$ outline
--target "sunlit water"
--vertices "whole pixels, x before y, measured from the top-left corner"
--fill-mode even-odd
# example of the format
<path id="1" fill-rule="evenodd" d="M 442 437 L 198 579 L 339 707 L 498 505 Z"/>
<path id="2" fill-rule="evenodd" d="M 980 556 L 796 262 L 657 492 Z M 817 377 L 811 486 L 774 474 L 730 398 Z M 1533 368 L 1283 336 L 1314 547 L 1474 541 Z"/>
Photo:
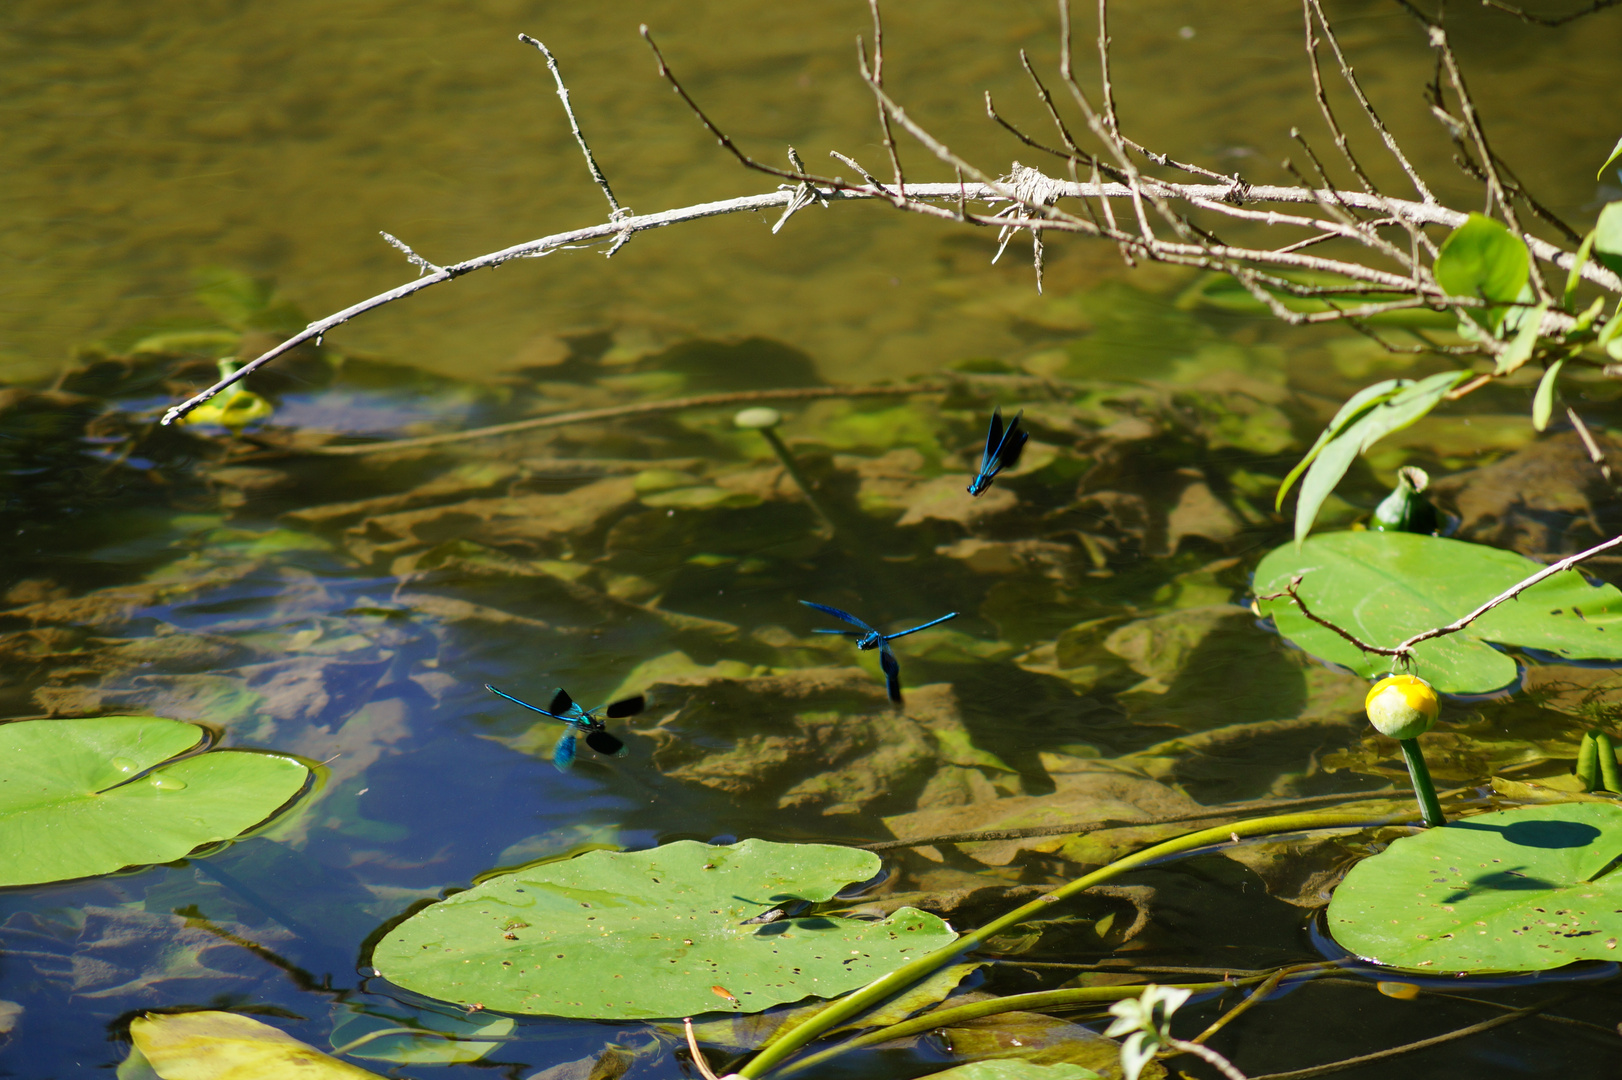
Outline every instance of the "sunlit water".
<path id="1" fill-rule="evenodd" d="M 1345 715 L 1348 679 L 1307 664 L 1235 608 L 1153 687 L 1120 660 L 1089 686 L 1010 661 L 1073 629 L 1244 602 L 1250 569 L 1288 530 L 1267 512 L 1273 487 L 1335 399 L 1395 370 L 1356 340 L 1173 304 L 1192 281 L 1151 269 L 1127 277 L 1110 249 L 1055 242 L 1041 300 L 1019 246 L 992 269 L 993 237 L 862 206 L 806 211 L 775 238 L 762 220 L 723 219 L 641 236 L 612 260 L 572 251 L 448 285 L 333 334 L 334 348 L 456 376 L 454 383 L 352 361 L 337 385 L 282 383 L 279 426 L 386 438 L 646 396 L 907 377 L 986 357 L 1018 372 L 1151 381 L 1185 396 L 1212 393 L 1201 377 L 1224 370 L 1289 390 L 1276 440 L 1263 419 L 1226 442 L 1198 424 L 1134 448 L 1130 431 L 1091 445 L 1025 376 L 868 422 L 892 404 L 782 406 L 831 484 L 855 482 L 824 458 L 915 449 L 927 474 L 966 471 L 990 400 L 1027 404 L 1040 440 L 1071 454 L 1019 489 L 1020 511 L 985 525 L 929 518 L 921 528 L 852 527 L 835 543 L 792 493 L 739 517 L 620 496 L 624 521 L 534 540 L 545 575 L 525 577 L 454 545 L 462 525 L 430 520 L 407 541 L 309 508 L 408 493 L 449 466 L 510 465 L 513 475 L 469 479 L 440 502 L 579 491 L 554 459 L 771 460 L 727 430 L 729 411 L 470 446 L 447 457 L 215 461 L 210 445 L 161 435 L 128 463 L 92 458 L 37 416 L 12 427 L 8 607 L 47 604 L 158 579 L 221 575 L 212 589 L 142 590 L 127 602 L 10 621 L 64 628 L 64 637 L 10 646 L 0 672 L 8 716 L 152 709 L 218 726 L 228 744 L 277 748 L 323 764 L 320 800 L 285 828 L 198 861 L 6 895 L 0 997 L 23 1006 L 0 1069 L 30 1079 L 109 1069 L 123 1057 L 122 1024 L 145 1008 L 242 1007 L 319 1047 L 349 1009 L 427 1003 L 368 978 L 365 949 L 390 919 L 485 872 L 598 843 L 640 848 L 673 839 L 882 840 L 916 791 L 793 808 L 769 784 L 729 791 L 674 779 L 655 766 L 654 741 L 631 737 L 631 755 L 558 773 L 485 682 L 540 701 L 561 683 L 583 702 L 609 699 L 642 662 L 678 651 L 726 676 L 850 661 L 808 649 L 803 597 L 854 608 L 889 628 L 960 609 L 952 630 L 1007 650 L 980 658 L 920 639 L 899 649 L 909 687 L 950 684 L 972 743 L 1007 764 L 1009 795 L 1053 792 L 1043 754 L 1116 756 L 1228 724 L 1308 718 L 1298 734 L 1218 746 L 1171 778 L 1200 802 L 1374 787 L 1384 773 L 1315 766 L 1361 736 L 1310 721 L 1314 709 Z M 335 309 L 411 276 L 380 228 L 445 262 L 602 217 L 538 55 L 515 42 L 520 29 L 543 38 L 562 60 L 581 119 L 620 199 L 642 212 L 771 187 L 727 158 L 657 79 L 635 27 L 648 22 L 695 93 L 752 151 L 776 162 L 790 141 L 813 163 L 837 148 L 882 171 L 870 102 L 853 72 L 852 37 L 869 32 L 863 9 L 736 4 L 345 6 L 285 3 L 270 11 L 220 3 L 155 14 L 117 5 L 16 3 L 3 12 L 5 263 L 0 270 L 0 358 L 9 381 L 52 376 L 70 350 L 105 338 L 116 352 L 158 327 L 212 323 L 192 276 L 208 266 L 266 276 L 308 316 Z M 1139 4 L 1116 15 L 1117 96 L 1140 140 L 1266 181 L 1280 180 L 1292 123 L 1318 140 L 1292 6 L 1227 6 Z M 1493 133 L 1528 185 L 1577 224 L 1592 219 L 1618 91 L 1611 70 L 1622 30 L 1614 16 L 1549 33 L 1462 9 L 1456 35 Z M 891 89 L 972 159 L 1030 158 L 983 118 L 981 90 L 1033 129 L 1040 123 L 1015 53 L 1053 62 L 1055 17 L 1047 5 L 932 2 L 890 13 Z M 1250 870 L 1217 854 L 1144 872 L 1165 907 L 1145 963 L 1250 968 L 1316 958 L 1309 913 L 1268 897 Z M 1307 1065 L 1479 1020 L 1464 1004 L 1418 1010 L 1353 987 L 1300 989 L 1234 1028 L 1222 1047 L 1256 1072 Z M 1340 4 L 1337 23 L 1391 124 L 1448 202 L 1472 205 L 1419 96 L 1430 62 L 1414 25 L 1393 6 Z M 1526 387 L 1472 398 L 1455 419 L 1423 427 L 1351 481 L 1330 520 L 1349 523 L 1406 459 L 1445 474 L 1498 458 L 1528 442 Z M 1554 1025 L 1526 1023 L 1358 1075 L 1598 1075 L 1598 1050 Z M 626 1045 L 637 1078 L 682 1074 L 645 1027 L 526 1019 L 492 1061 L 520 1078 Z M 996 871 L 951 853 L 944 862 L 897 855 L 918 889 L 1059 881 L 1073 864 L 1037 855 Z M 1524 702 L 1456 706 L 1449 719 L 1473 732 L 1555 739 L 1580 729 L 1575 707 L 1543 711 Z M 1131 492 L 1157 521 L 1139 545 L 1084 558 L 1074 535 L 1110 531 L 1077 491 Z M 1194 476 L 1258 511 L 1212 540 L 1210 520 L 1168 542 L 1164 520 Z M 1027 539 L 1072 545 L 1057 576 L 995 568 Z M 945 1057 L 926 1043 L 911 1058 L 855 1058 L 863 1076 L 920 1073 Z M 1109 943 L 1083 933 L 1042 944 L 1043 961 L 1097 962 Z M 110 661 L 110 648 L 183 636 L 192 651 Z M 137 414 L 171 398 L 171 388 L 119 388 L 121 407 Z M 1587 527 L 1565 509 L 1550 515 L 1554 550 Z M 651 615 L 649 582 L 663 611 L 732 625 L 733 634 Z M 485 1066 L 404 1067 L 404 1076 L 488 1075 Z M 1584 408 L 1598 428 L 1615 421 L 1599 383 Z M 225 924 L 250 929 L 257 954 L 211 934 Z M 940 551 L 969 539 L 1000 545 L 980 560 Z M 1615 1013 L 1614 990 L 1597 989 L 1585 1016 Z M 684 342 L 770 338 L 730 353 Z M 572 593 L 571 562 L 602 564 Z M 946 175 L 913 149 L 914 178 Z M 1469 760 L 1457 781 L 1503 763 Z M 469 603 L 519 618 L 467 617 Z"/>

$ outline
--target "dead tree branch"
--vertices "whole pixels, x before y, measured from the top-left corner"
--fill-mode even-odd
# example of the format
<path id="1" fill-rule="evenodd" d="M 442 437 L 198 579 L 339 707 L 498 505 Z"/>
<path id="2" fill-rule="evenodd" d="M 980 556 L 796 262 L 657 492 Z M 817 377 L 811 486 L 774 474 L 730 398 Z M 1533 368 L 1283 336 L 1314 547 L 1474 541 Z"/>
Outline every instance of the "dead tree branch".
<path id="1" fill-rule="evenodd" d="M 781 209 L 774 233 L 802 206 L 878 199 L 905 212 L 999 230 L 1004 244 L 1021 230 L 1031 233 L 1039 282 L 1044 239 L 1050 231 L 1099 238 L 1116 245 L 1126 262 L 1153 261 L 1230 274 L 1275 317 L 1293 326 L 1342 321 L 1364 333 L 1361 319 L 1407 309 L 1453 310 L 1486 306 L 1480 297 L 1446 295 L 1423 260 L 1438 252 L 1428 228 L 1454 229 L 1468 216 L 1438 203 L 1367 98 L 1318 0 L 1302 0 L 1307 47 L 1319 107 L 1359 189 L 1339 189 L 1315 159 L 1320 181 L 1259 186 L 1147 148 L 1123 135 L 1110 68 L 1107 1 L 1099 0 L 1097 40 L 1102 107 L 1094 108 L 1073 72 L 1069 2 L 1059 0 L 1060 79 L 1086 127 L 1072 127 L 1024 53 L 1020 59 L 1060 137 L 1061 147 L 1045 146 L 999 115 L 987 96 L 987 114 L 1030 148 L 1065 161 L 1066 179 L 1015 163 L 1005 170 L 976 166 L 912 118 L 883 86 L 883 28 L 876 0 L 869 0 L 874 32 L 872 57 L 858 42 L 858 67 L 876 102 L 893 181 L 884 184 L 850 157 L 834 152 L 860 179 L 810 173 L 790 147 L 788 168 L 772 166 L 744 152 L 683 87 L 645 26 L 641 30 L 656 58 L 658 73 L 721 146 L 742 165 L 780 180 L 778 190 L 636 216 L 619 203 L 584 137 L 555 57 L 536 38 L 519 36 L 545 56 L 571 129 L 592 177 L 610 206 L 608 221 L 553 234 L 445 266 L 434 264 L 391 236 L 385 236 L 420 270 L 418 278 L 322 318 L 163 415 L 169 425 L 272 360 L 363 314 L 474 271 L 605 242 L 610 256 L 638 232 L 725 214 Z M 1441 24 L 1406 0 L 1396 0 L 1423 23 L 1439 58 L 1431 99 L 1466 163 L 1489 189 L 1490 205 L 1527 244 L 1533 258 L 1533 280 L 1540 302 L 1550 298 L 1538 265 L 1570 271 L 1575 255 L 1523 229 L 1512 204 L 1517 197 L 1545 216 L 1493 153 Z M 1318 43 L 1325 43 L 1365 117 L 1417 191 L 1417 201 L 1381 193 L 1355 156 L 1329 102 L 1318 62 Z M 953 171 L 955 183 L 918 183 L 905 178 L 896 138 L 902 130 Z M 1246 246 L 1224 242 L 1208 223 L 1225 218 L 1285 233 L 1276 245 Z M 1459 345 L 1433 344 L 1422 338 L 1424 350 L 1465 358 L 1495 356 L 1505 343 L 1488 338 Z M 1622 292 L 1622 278 L 1592 259 L 1581 266 L 1582 279 L 1614 294 Z M 1575 318 L 1551 304 L 1541 328 L 1546 336 L 1566 334 Z M 1145 173 L 1139 160 L 1209 181 L 1184 183 Z M 1441 99 L 1445 76 L 1463 116 L 1455 118 Z M 1495 371 L 1454 391 L 1454 397 L 1498 377 Z M 1400 247 L 1381 233 L 1394 227 L 1407 235 Z M 1090 133 L 1102 150 L 1084 148 L 1077 136 Z M 1122 199 L 1130 212 L 1117 216 L 1113 204 Z M 1084 164 L 1092 174 L 1085 182 L 1077 175 Z"/>

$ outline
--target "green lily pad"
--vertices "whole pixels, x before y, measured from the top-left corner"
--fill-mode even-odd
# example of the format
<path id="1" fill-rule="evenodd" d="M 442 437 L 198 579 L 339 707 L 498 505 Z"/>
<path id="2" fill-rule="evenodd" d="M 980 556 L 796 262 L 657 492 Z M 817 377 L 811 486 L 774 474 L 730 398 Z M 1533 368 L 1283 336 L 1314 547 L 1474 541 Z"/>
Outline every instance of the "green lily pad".
<path id="1" fill-rule="evenodd" d="M 1298 553 L 1288 544 L 1266 555 L 1256 571 L 1255 590 L 1258 597 L 1282 592 L 1296 574 L 1302 577 L 1299 594 L 1312 612 L 1373 645 L 1390 647 L 1423 630 L 1449 624 L 1543 567 L 1515 553 L 1470 543 L 1413 534 L 1371 531 L 1326 534 L 1309 538 Z M 1609 585 L 1594 586 L 1574 570 L 1545 579 L 1513 601 L 1492 610 L 1459 633 L 1424 642 L 1414 649 L 1412 671 L 1446 694 L 1487 693 L 1513 684 L 1517 677 L 1516 661 L 1492 645 L 1535 649 L 1569 659 L 1622 660 L 1622 592 Z M 1272 616 L 1282 634 L 1313 655 L 1370 677 L 1393 669 L 1393 658 L 1364 652 L 1334 632 L 1308 620 L 1288 597 L 1258 601 L 1261 613 Z"/>
<path id="2" fill-rule="evenodd" d="M 149 716 L 113 716 L 89 719 L 19 721 L 0 725 L 0 848 L 10 853 L 0 868 L 0 886 L 37 884 L 111 873 L 122 868 L 174 861 L 203 845 L 231 839 L 273 815 L 303 789 L 311 772 L 292 757 L 224 749 L 162 764 L 199 746 L 206 733 L 196 725 Z"/>
<path id="3" fill-rule="evenodd" d="M 1622 874 L 1615 869 L 1622 852 L 1622 805 L 1583 802 L 1527 807 L 1466 818 L 1395 841 L 1385 851 L 1356 865 L 1337 889 L 1328 909 L 1329 930 L 1342 946 L 1372 962 L 1433 972 L 1529 971 L 1550 969 L 1585 959 L 1616 960 L 1622 933 Z"/>
<path id="4" fill-rule="evenodd" d="M 907 907 L 879 922 L 817 916 L 745 924 L 788 899 L 827 900 L 848 883 L 869 879 L 881 866 L 876 854 L 849 848 L 749 840 L 724 848 L 687 840 L 636 853 L 595 851 L 565 862 L 539 865 L 493 879 L 428 907 L 395 928 L 376 947 L 371 961 L 384 977 L 409 990 L 464 1005 L 476 1002 L 500 1012 L 614 1019 L 676 1017 L 719 1010 L 754 1012 L 810 996 L 829 997 L 854 989 L 955 938 L 942 919 Z"/>

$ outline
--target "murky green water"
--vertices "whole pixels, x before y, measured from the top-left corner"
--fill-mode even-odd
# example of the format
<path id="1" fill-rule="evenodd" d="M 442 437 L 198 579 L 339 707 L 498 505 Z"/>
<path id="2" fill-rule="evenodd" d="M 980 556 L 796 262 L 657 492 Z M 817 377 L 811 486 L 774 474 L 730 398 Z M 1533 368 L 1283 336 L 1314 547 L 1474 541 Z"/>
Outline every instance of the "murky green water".
<path id="1" fill-rule="evenodd" d="M 807 211 L 774 238 L 763 220 L 722 219 L 641 236 L 612 260 L 572 251 L 465 279 L 359 321 L 257 384 L 279 404 L 272 427 L 247 439 L 149 428 L 146 411 L 207 380 L 212 353 L 172 350 L 77 365 L 53 392 L 7 399 L 0 426 L 9 472 L 0 708 L 13 717 L 145 709 L 211 724 L 232 745 L 273 747 L 325 764 L 318 798 L 287 826 L 204 859 L 0 897 L 0 998 L 20 1004 L 0 1068 L 32 1079 L 113 1067 L 129 1017 L 149 1008 L 241 1007 L 317 1046 L 357 1010 L 397 1016 L 434 1007 L 366 974 L 367 945 L 392 919 L 483 872 L 588 846 L 736 836 L 870 841 L 1095 818 L 1172 815 L 1196 803 L 1374 789 L 1398 775 L 1391 749 L 1363 736 L 1360 681 L 1312 663 L 1257 625 L 1244 606 L 1254 563 L 1289 532 L 1270 504 L 1279 478 L 1340 398 L 1395 369 L 1361 338 L 1286 330 L 1198 303 L 1190 277 L 1120 268 L 1112 250 L 1057 241 L 1041 299 L 1022 254 L 990 268 L 994 239 L 870 207 Z M 562 60 L 582 122 L 622 201 L 643 212 L 762 189 L 681 111 L 634 33 L 646 21 L 701 101 L 756 153 L 849 151 L 877 170 L 882 156 L 850 52 L 861 9 L 756 4 L 196 5 L 170 12 L 22 2 L 4 10 L 0 362 L 9 383 L 53 377 L 70 351 L 100 340 L 117 357 L 159 328 L 213 326 L 250 351 L 291 314 L 197 292 L 197 272 L 213 267 L 274 280 L 282 300 L 314 317 L 410 277 L 380 228 L 445 262 L 602 217 L 538 55 L 513 40 L 520 29 L 545 39 Z M 1034 943 L 999 940 L 996 992 L 1122 977 L 1047 964 L 1254 968 L 1316 958 L 1314 898 L 1352 851 L 1331 842 L 1241 857 L 1210 855 L 1144 872 Z M 1290 124 L 1315 132 L 1293 8 L 1159 3 L 1120 11 L 1114 28 L 1123 114 L 1144 141 L 1274 181 Z M 1343 526 L 1371 507 L 1397 464 L 1441 474 L 1464 536 L 1542 556 L 1615 532 L 1622 506 L 1565 432 L 1533 443 L 1524 386 L 1488 392 L 1381 445 L 1325 519 Z M 1555 210 L 1585 225 L 1598 205 L 1592 169 L 1614 139 L 1616 17 L 1537 33 L 1470 8 L 1455 31 L 1492 131 L 1524 180 Z M 980 91 L 1035 127 L 1016 50 L 1052 61 L 1054 17 L 1046 5 L 936 2 L 890 12 L 892 89 L 973 159 L 1021 157 L 982 115 Z M 375 456 L 309 455 L 326 436 L 394 437 L 641 399 L 930 375 L 938 391 L 897 398 L 782 402 L 787 437 L 831 521 L 819 519 L 760 440 L 719 408 Z M 1564 770 L 1589 722 L 1613 722 L 1618 691 L 1611 672 L 1532 665 L 1515 700 L 1451 703 L 1432 765 L 1443 785 Z M 1355 980 L 1301 989 L 1252 1013 L 1215 1042 L 1254 1076 L 1422 1038 L 1493 1014 L 1452 997 L 1400 1003 Z M 1122 831 L 892 852 L 892 892 L 920 894 L 964 927 L 1010 906 L 1007 890 L 1059 881 L 1144 840 Z M 1614 1056 L 1615 984 L 1590 984 L 1558 1010 L 1590 1027 L 1531 1020 L 1350 1075 L 1599 1075 Z M 1442 198 L 1469 207 L 1418 96 L 1430 60 L 1401 11 L 1370 2 L 1335 8 L 1344 43 Z M 678 1076 L 667 1031 L 527 1018 L 490 1061 L 513 1077 Z M 561 683 L 584 701 L 652 688 L 626 758 L 552 769 L 552 736 L 482 690 L 487 681 L 536 701 Z M 957 609 L 957 621 L 899 647 L 910 698 L 899 716 L 844 640 L 819 638 L 799 598 L 837 604 L 891 628 Z M 1023 409 L 1034 439 L 1021 471 L 975 503 L 961 493 L 992 403 Z M 845 1066 L 860 1076 L 917 1075 L 947 1059 L 934 1037 Z M 1608 384 L 1590 383 L 1578 400 L 1596 429 L 1618 424 Z M 1515 985 L 1472 994 L 1518 1007 L 1542 991 Z M 404 1067 L 401 1076 L 472 1075 L 488 1066 Z M 1191 1007 L 1201 1026 L 1231 1002 Z M 942 175 L 914 151 L 917 178 Z"/>

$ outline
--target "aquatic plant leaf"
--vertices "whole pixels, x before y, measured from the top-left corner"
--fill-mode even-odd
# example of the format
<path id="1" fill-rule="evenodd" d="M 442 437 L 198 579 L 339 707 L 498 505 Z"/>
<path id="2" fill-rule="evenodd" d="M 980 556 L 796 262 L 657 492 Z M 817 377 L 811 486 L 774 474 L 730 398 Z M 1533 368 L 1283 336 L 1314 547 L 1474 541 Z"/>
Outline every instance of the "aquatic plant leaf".
<path id="1" fill-rule="evenodd" d="M 1603 181 L 1605 177 L 1605 171 L 1618 161 L 1622 156 L 1622 139 L 1619 140 L 1615 147 L 1605 162 L 1600 168 L 1597 174 L 1597 180 Z"/>
<path id="2" fill-rule="evenodd" d="M 1468 297 L 1508 303 L 1516 300 L 1529 279 L 1530 255 L 1523 241 L 1502 224 L 1479 213 L 1471 213 L 1465 223 L 1454 230 L 1445 240 L 1433 268 L 1437 283 L 1452 296 Z M 1494 306 L 1483 309 L 1463 309 L 1463 315 L 1489 330 L 1497 330 L 1510 310 L 1505 306 Z"/>
<path id="3" fill-rule="evenodd" d="M 1533 427 L 1539 432 L 1547 429 L 1551 417 L 1554 400 L 1554 391 L 1566 358 L 1562 358 L 1551 363 L 1541 378 L 1534 395 L 1532 410 Z"/>
<path id="4" fill-rule="evenodd" d="M 135 1019 L 129 1028 L 135 1051 L 142 1055 L 152 1072 L 165 1080 L 278 1080 L 294 1074 L 304 1080 L 365 1080 L 379 1075 L 331 1057 L 269 1025 L 241 1014 L 206 1011 L 168 1015 L 152 1014 Z"/>
<path id="5" fill-rule="evenodd" d="M 1297 546 L 1307 537 L 1319 510 L 1359 454 L 1367 450 L 1383 436 L 1411 425 L 1436 406 L 1447 392 L 1471 375 L 1468 371 L 1441 372 L 1416 382 L 1403 379 L 1389 380 L 1390 387 L 1374 394 L 1384 383 L 1366 389 L 1346 403 L 1314 447 L 1281 486 L 1279 500 L 1303 465 L 1307 466 L 1297 504 L 1295 532 Z"/>
<path id="6" fill-rule="evenodd" d="M 1328 924 L 1335 939 L 1353 953 L 1377 963 L 1432 972 L 1539 971 L 1586 959 L 1615 960 L 1622 930 L 1622 875 L 1613 869 L 1622 852 L 1622 806 L 1585 802 L 1520 808 L 1461 819 L 1393 842 L 1385 851 L 1356 865 L 1335 893 L 1328 910 Z"/>
<path id="7" fill-rule="evenodd" d="M 96 1002 L 99 1009 L 136 1010 L 161 1000 L 263 1000 L 280 974 L 267 965 L 244 965 L 242 941 L 252 941 L 276 955 L 293 943 L 294 933 L 273 924 L 249 925 L 229 919 L 193 919 L 170 913 L 91 903 L 77 909 L 60 908 L 47 914 L 18 910 L 0 925 L 0 946 L 15 977 L 26 978 L 36 993 L 44 991 L 62 1001 Z M 148 889 L 146 902 L 180 899 L 172 891 L 163 896 Z M 170 882 L 184 875 L 164 875 Z"/>
<path id="8" fill-rule="evenodd" d="M 787 899 L 827 900 L 847 884 L 872 877 L 882 864 L 876 855 L 851 848 L 748 840 L 728 847 L 683 841 L 636 853 L 596 851 L 565 862 L 543 864 L 498 877 L 430 906 L 398 926 L 377 945 L 371 962 L 392 982 L 419 993 L 465 1005 L 476 1002 L 502 1012 L 616 1019 L 684 1016 L 719 1010 L 753 1012 L 810 996 L 831 997 L 855 988 L 955 938 L 951 929 L 936 916 L 905 907 L 880 923 L 814 915 L 747 926 L 746 922 Z"/>
<path id="9" fill-rule="evenodd" d="M 44 883 L 111 873 L 124 867 L 170 862 L 205 844 L 231 839 L 271 816 L 302 790 L 311 773 L 294 758 L 225 749 L 161 764 L 200 745 L 205 733 L 195 725 L 149 716 L 116 716 L 86 719 L 16 721 L 0 726 L 0 848 L 11 853 L 0 867 L 0 886 Z"/>
<path id="10" fill-rule="evenodd" d="M 1298 551 L 1290 544 L 1274 550 L 1259 564 L 1254 582 L 1257 596 L 1281 593 L 1296 574 L 1302 577 L 1299 594 L 1313 612 L 1371 644 L 1390 647 L 1420 631 L 1449 624 L 1543 567 L 1511 551 L 1405 532 L 1337 532 L 1313 537 Z M 1622 659 L 1622 593 L 1610 585 L 1594 586 L 1574 570 L 1545 579 L 1512 602 L 1493 609 L 1459 633 L 1427 641 L 1414 648 L 1412 671 L 1446 694 L 1486 693 L 1512 684 L 1518 675 L 1516 661 L 1492 645 L 1537 649 L 1569 659 Z M 1308 620 L 1287 597 L 1257 602 L 1262 613 L 1273 617 L 1282 634 L 1313 655 L 1370 678 L 1392 669 L 1392 658 L 1364 652 L 1330 630 Z"/>
<path id="11" fill-rule="evenodd" d="M 1018 1059 L 991 1059 L 958 1066 L 928 1075 L 918 1080 L 1100 1080 L 1100 1074 L 1090 1069 L 1070 1063 L 1039 1064 Z"/>
<path id="12" fill-rule="evenodd" d="M 1120 1043 L 1079 1024 L 1036 1012 L 1010 1011 L 967 1021 L 942 1030 L 940 1036 L 954 1055 L 991 1060 L 1019 1060 L 1039 1065 L 1070 1064 L 1112 1076 L 1120 1074 Z M 1149 1080 L 1161 1080 L 1166 1074 L 1162 1066 L 1152 1064 L 1140 1074 Z"/>
<path id="13" fill-rule="evenodd" d="M 399 1016 L 378 1012 L 375 1006 L 361 1007 L 350 1005 L 350 1014 L 336 1023 L 329 1038 L 331 1045 L 354 1057 L 408 1064 L 451 1064 L 478 1061 L 502 1044 L 502 1038 L 511 1033 L 515 1022 L 509 1017 L 450 1016 L 424 1011 Z"/>
<path id="14" fill-rule="evenodd" d="M 1593 233 L 1592 255 L 1594 259 L 1613 271 L 1618 271 L 1622 266 L 1622 202 L 1612 202 L 1601 211 Z"/>

